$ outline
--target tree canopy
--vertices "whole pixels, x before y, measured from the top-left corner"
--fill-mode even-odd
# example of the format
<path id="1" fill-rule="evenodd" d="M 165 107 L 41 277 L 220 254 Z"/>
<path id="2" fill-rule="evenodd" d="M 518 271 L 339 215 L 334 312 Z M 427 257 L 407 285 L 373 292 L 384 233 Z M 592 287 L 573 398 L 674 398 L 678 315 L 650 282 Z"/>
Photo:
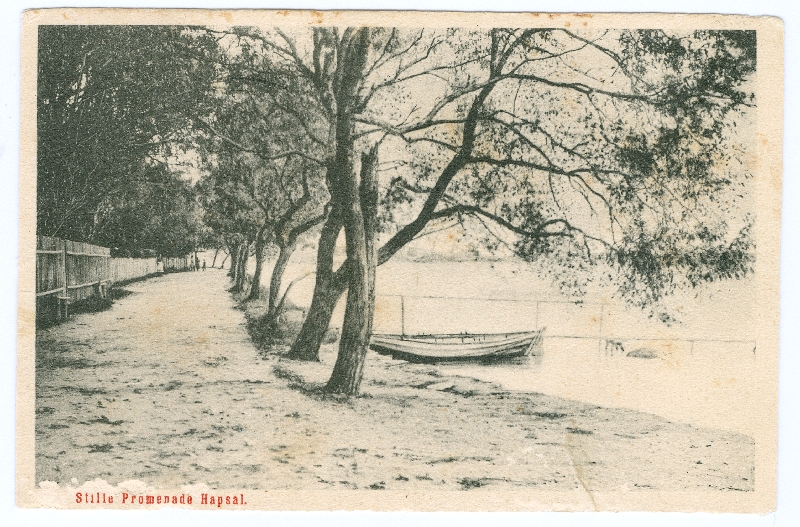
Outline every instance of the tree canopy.
<path id="1" fill-rule="evenodd" d="M 748 87 L 755 69 L 755 37 L 752 32 L 700 31 L 689 34 L 620 30 L 578 33 L 563 29 L 424 30 L 316 28 L 304 34 L 258 33 L 254 37 L 300 88 L 293 91 L 299 113 L 311 106 L 327 120 L 326 165 L 334 212 L 328 222 L 332 238 L 344 227 L 349 259 L 334 273 L 330 267 L 329 242 L 321 239 L 315 302 L 292 353 L 312 357 L 331 310 L 332 299 L 349 290 L 340 354 L 351 358 L 345 387 L 329 385 L 333 390 L 356 391 L 370 319 L 370 267 L 385 262 L 434 222 L 454 219 L 483 229 L 525 259 L 546 261 L 565 286 L 578 289 L 600 275 L 615 283 L 620 295 L 643 306 L 654 305 L 675 288 L 748 274 L 753 262 L 749 216 L 738 213 L 750 172 L 743 154 L 753 136 L 736 132 L 737 125 L 747 129 L 754 98 Z M 360 150 L 391 158 L 397 168 L 384 187 L 376 215 L 386 220 L 389 236 L 370 261 L 370 234 L 357 225 L 374 221 L 365 215 L 364 186 L 374 185 L 359 170 L 353 153 Z M 353 336 L 348 345 L 348 321 L 356 321 Z M 349 300 L 361 294 L 359 309 Z"/>
<path id="2" fill-rule="evenodd" d="M 187 243 L 199 229 L 197 214 L 191 212 L 190 187 L 181 182 L 179 167 L 194 130 L 191 116 L 207 107 L 217 69 L 211 57 L 217 45 L 201 33 L 188 28 L 165 26 L 40 26 L 38 51 L 37 170 L 37 225 L 39 233 L 123 248 L 129 253 L 149 249 L 165 254 L 185 253 Z"/>
<path id="3" fill-rule="evenodd" d="M 432 220 L 472 218 L 472 224 L 490 234 L 487 243 L 509 243 L 516 254 L 530 260 L 541 259 L 569 285 L 577 286 L 596 272 L 574 273 L 603 265 L 623 296 L 643 305 L 655 303 L 676 286 L 745 275 L 753 262 L 748 237 L 751 219 L 738 212 L 749 172 L 743 153 L 752 137 L 736 133 L 736 126 L 748 126 L 754 98 L 747 86 L 755 69 L 755 35 L 751 32 L 696 32 L 690 35 L 670 35 L 660 31 L 611 31 L 582 35 L 566 30 L 498 30 L 471 38 L 470 64 L 452 68 L 451 87 L 416 119 L 405 117 L 405 124 L 368 113 L 361 120 L 410 143 L 412 171 L 393 178 L 387 190 L 386 206 L 422 210 L 380 249 L 382 262 Z"/>

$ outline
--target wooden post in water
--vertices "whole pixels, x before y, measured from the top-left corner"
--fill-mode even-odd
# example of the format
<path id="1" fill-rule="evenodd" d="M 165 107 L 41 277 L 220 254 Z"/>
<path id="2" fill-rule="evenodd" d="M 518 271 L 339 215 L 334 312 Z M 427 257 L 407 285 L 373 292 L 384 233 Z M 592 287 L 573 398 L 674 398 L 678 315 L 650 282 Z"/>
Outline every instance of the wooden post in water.
<path id="1" fill-rule="evenodd" d="M 603 348 L 603 326 L 604 304 L 600 302 L 599 330 L 598 339 L 598 355 L 602 354 Z"/>
<path id="2" fill-rule="evenodd" d="M 405 323 L 404 321 L 405 319 L 404 298 L 401 294 L 400 298 L 401 300 L 401 336 L 405 337 Z"/>

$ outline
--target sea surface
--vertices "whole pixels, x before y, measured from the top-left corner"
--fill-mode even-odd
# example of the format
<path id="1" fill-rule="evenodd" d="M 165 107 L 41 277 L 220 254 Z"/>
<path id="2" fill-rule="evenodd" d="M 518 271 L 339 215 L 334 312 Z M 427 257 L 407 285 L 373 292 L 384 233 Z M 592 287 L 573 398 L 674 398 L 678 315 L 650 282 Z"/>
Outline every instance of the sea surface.
<path id="1" fill-rule="evenodd" d="M 626 408 L 658 414 L 675 421 L 751 434 L 759 419 L 757 349 L 752 323 L 754 286 L 750 280 L 726 282 L 697 291 L 682 292 L 670 300 L 669 312 L 677 321 L 667 325 L 648 312 L 616 298 L 612 289 L 596 287 L 580 299 L 562 292 L 530 264 L 514 261 L 444 261 L 422 262 L 392 261 L 378 268 L 375 331 L 379 333 L 474 333 L 522 331 L 546 327 L 543 354 L 521 363 L 494 365 L 443 365 L 443 371 L 497 383 L 506 389 L 538 392 L 583 401 L 600 406 Z M 297 305 L 308 305 L 313 291 L 313 274 L 297 283 L 288 298 Z M 288 269 L 284 284 L 313 270 L 313 259 L 300 258 Z M 341 302 L 334 316 L 333 325 L 340 324 L 344 308 Z"/>

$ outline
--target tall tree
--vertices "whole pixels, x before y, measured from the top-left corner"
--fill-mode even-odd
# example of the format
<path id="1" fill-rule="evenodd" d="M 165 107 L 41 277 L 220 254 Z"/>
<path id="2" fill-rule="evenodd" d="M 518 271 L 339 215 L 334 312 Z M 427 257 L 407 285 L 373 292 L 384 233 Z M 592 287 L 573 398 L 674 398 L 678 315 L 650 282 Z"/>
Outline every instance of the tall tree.
<path id="1" fill-rule="evenodd" d="M 222 157 L 197 184 L 200 202 L 204 211 L 204 223 L 225 239 L 231 259 L 230 275 L 234 284 L 232 288 L 234 292 L 242 292 L 245 286 L 247 267 L 252 245 L 256 242 L 257 250 L 262 247 L 258 239 L 264 236 L 264 213 L 253 201 L 252 195 L 241 183 L 243 172 L 252 168 L 241 159 Z"/>
<path id="2" fill-rule="evenodd" d="M 397 43 L 394 32 L 369 28 L 348 28 L 340 32 L 334 28 L 315 28 L 311 34 L 312 44 L 306 63 L 293 38 L 276 29 L 280 43 L 264 38 L 260 39 L 294 79 L 305 80 L 304 86 L 294 94 L 308 108 L 315 108 L 327 124 L 327 135 L 320 141 L 325 157 L 326 180 L 330 196 L 328 219 L 322 230 L 319 245 L 316 290 L 321 292 L 330 290 L 329 282 L 332 276 L 333 249 L 340 232 L 344 229 L 349 267 L 348 277 L 348 295 L 338 361 L 328 387 L 329 391 L 349 393 L 357 390 L 364 358 L 370 337 L 372 304 L 374 300 L 374 259 L 370 257 L 374 244 L 373 231 L 369 228 L 376 208 L 371 202 L 377 202 L 377 170 L 368 169 L 378 152 L 372 150 L 359 173 L 357 160 L 355 118 L 363 109 L 360 91 L 369 66 L 368 61 L 375 40 L 380 39 Z M 312 305 L 313 318 L 326 318 L 325 329 L 330 318 L 331 304 L 319 305 L 332 298 L 316 293 Z"/>
<path id="3" fill-rule="evenodd" d="M 325 203 L 328 199 L 321 162 L 317 157 L 320 141 L 316 134 L 323 133 L 313 115 L 301 110 L 294 98 L 291 79 L 281 71 L 281 65 L 273 63 L 267 50 L 257 48 L 260 41 L 236 32 L 217 33 L 221 41 L 233 48 L 224 58 L 224 89 L 218 90 L 218 109 L 210 115 L 197 118 L 208 135 L 204 148 L 219 162 L 235 163 L 237 167 L 234 171 L 217 171 L 216 175 L 235 185 L 250 198 L 246 201 L 240 201 L 241 205 L 256 208 L 261 223 L 256 238 L 256 265 L 249 299 L 254 300 L 260 297 L 260 279 L 265 260 L 264 251 L 268 244 L 277 245 L 278 255 L 270 277 L 268 316 L 265 323 L 273 326 L 277 319 L 283 274 L 301 236 L 325 219 Z"/>
<path id="4" fill-rule="evenodd" d="M 137 257 L 147 255 L 154 251 L 159 256 L 175 257 L 187 255 L 201 245 L 205 227 L 202 223 L 202 215 L 197 203 L 195 191 L 191 184 L 178 176 L 162 165 L 147 168 L 148 173 L 144 179 L 128 182 L 120 192 L 107 199 L 97 213 L 98 218 L 94 222 L 93 240 L 111 248 L 112 254 Z"/>
<path id="5" fill-rule="evenodd" d="M 291 353 L 297 358 L 314 358 L 336 301 L 346 288 L 349 292 L 339 356 L 328 388 L 334 392 L 357 393 L 368 336 L 371 302 L 364 225 L 374 220 L 365 217 L 360 195 L 373 184 L 368 170 L 362 180 L 352 160 L 356 141 L 374 134 L 400 137 L 420 154 L 422 169 L 395 179 L 384 203 L 409 200 L 418 212 L 379 249 L 375 264 L 383 263 L 437 219 L 471 217 L 516 235 L 515 252 L 529 259 L 544 257 L 565 268 L 605 266 L 613 272 L 620 294 L 642 304 L 657 302 L 675 287 L 746 275 L 753 263 L 748 218 L 727 216 L 740 200 L 737 188 L 749 175 L 732 143 L 742 140 L 732 131 L 738 122 L 746 124 L 753 100 L 747 86 L 755 67 L 755 36 L 750 32 L 697 32 L 688 35 L 649 31 L 618 31 L 583 35 L 561 29 L 495 30 L 467 35 L 449 32 L 455 47 L 439 47 L 437 37 L 413 39 L 410 47 L 397 46 L 391 30 L 318 30 L 314 32 L 313 45 L 301 46 L 285 35 L 277 47 L 317 91 L 316 99 L 327 106 L 336 140 L 328 170 L 333 206 L 320 240 L 316 290 L 309 315 Z M 417 81 L 434 76 L 447 79 L 440 96 L 421 101 L 409 95 Z M 344 225 L 349 257 L 338 271 L 332 272 L 332 245 Z M 311 49 L 309 60 L 298 49 Z"/>

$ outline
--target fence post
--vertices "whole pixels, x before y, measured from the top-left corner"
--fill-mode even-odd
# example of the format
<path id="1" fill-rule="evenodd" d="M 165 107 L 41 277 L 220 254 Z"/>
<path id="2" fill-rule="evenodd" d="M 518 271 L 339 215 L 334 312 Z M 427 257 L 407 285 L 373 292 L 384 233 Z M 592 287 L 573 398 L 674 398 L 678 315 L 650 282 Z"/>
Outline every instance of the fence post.
<path id="1" fill-rule="evenodd" d="M 67 247 L 67 240 L 61 240 L 62 250 L 62 268 L 63 292 L 60 298 L 57 299 L 58 303 L 59 318 L 66 319 L 68 315 L 69 292 L 68 283 L 67 260 L 68 260 Z"/>
<path id="2" fill-rule="evenodd" d="M 67 247 L 66 240 L 62 240 L 62 268 L 61 270 L 62 274 L 63 296 L 68 296 L 68 287 L 67 276 L 68 278 L 67 269 Z"/>

